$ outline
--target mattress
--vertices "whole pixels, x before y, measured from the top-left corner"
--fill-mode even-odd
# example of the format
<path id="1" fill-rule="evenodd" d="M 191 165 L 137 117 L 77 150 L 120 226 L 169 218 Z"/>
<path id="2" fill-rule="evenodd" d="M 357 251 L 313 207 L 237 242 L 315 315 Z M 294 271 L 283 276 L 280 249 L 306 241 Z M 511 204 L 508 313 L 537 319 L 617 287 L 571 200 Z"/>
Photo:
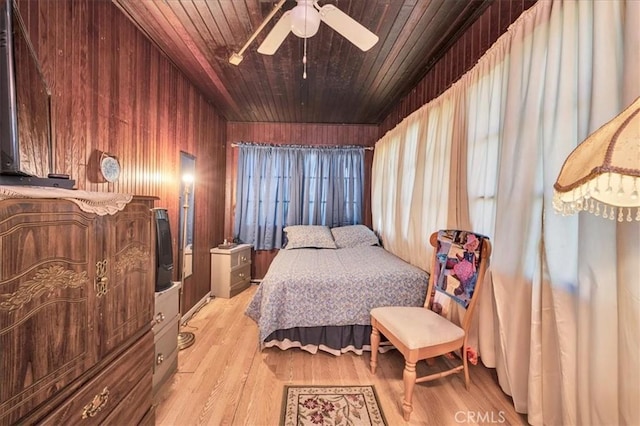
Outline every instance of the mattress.
<path id="1" fill-rule="evenodd" d="M 381 306 L 423 306 L 428 284 L 428 274 L 420 269 L 407 263 L 379 246 L 365 246 L 364 247 L 333 249 L 306 249 L 280 250 L 247 308 L 245 313 L 258 323 L 261 348 L 265 347 L 270 340 L 288 341 L 285 347 L 306 346 L 308 342 L 290 345 L 291 336 L 303 329 L 322 327 L 326 330 L 344 326 L 360 330 L 362 325 L 370 330 L 370 309 Z M 342 339 L 340 346 L 351 346 Z M 310 342 L 314 345 L 323 345 L 323 342 Z M 322 336 L 326 332 L 314 334 Z M 369 336 L 365 331 L 367 341 Z"/>

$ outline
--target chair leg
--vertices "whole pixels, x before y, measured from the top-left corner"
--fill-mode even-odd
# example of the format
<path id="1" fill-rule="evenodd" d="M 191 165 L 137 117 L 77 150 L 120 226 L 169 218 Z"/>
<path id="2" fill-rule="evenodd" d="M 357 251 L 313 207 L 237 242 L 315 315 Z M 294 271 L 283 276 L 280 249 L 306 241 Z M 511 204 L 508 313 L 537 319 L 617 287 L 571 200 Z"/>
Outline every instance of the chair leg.
<path id="1" fill-rule="evenodd" d="M 405 361 L 405 368 L 403 372 L 404 389 L 405 389 L 403 401 L 402 406 L 403 412 L 403 416 L 405 421 L 409 421 L 411 412 L 413 411 L 412 404 L 412 397 L 415 384 L 416 380 L 416 364 Z"/>
<path id="2" fill-rule="evenodd" d="M 467 390 L 469 390 L 470 381 L 468 365 L 468 361 L 466 353 L 464 350 L 464 346 L 463 349 L 462 353 L 463 357 L 463 360 L 462 358 L 463 363 L 463 367 L 465 379 L 465 385 Z"/>
<path id="3" fill-rule="evenodd" d="M 376 327 L 372 325 L 372 330 L 370 338 L 371 350 L 370 370 L 372 374 L 376 374 L 377 361 L 378 351 L 380 340 L 380 335 L 379 331 Z"/>

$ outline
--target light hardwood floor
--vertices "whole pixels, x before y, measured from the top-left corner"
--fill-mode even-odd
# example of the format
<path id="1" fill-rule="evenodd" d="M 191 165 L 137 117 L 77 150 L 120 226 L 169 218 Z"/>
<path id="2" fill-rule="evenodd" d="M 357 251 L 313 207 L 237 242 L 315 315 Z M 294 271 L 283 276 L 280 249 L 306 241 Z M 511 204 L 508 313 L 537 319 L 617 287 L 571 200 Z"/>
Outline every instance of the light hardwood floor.
<path id="1" fill-rule="evenodd" d="M 459 374 L 431 382 L 417 384 L 414 393 L 414 409 L 409 423 L 403 422 L 400 402 L 403 391 L 402 372 L 404 364 L 402 356 L 394 350 L 380 355 L 378 369 L 375 376 L 369 372 L 369 353 L 360 356 L 349 353 L 338 357 L 320 352 L 314 355 L 294 348 L 286 351 L 275 348 L 259 351 L 256 324 L 243 313 L 257 287 L 253 286 L 231 299 L 215 298 L 203 307 L 189 322 L 183 331 L 194 331 L 196 338 L 195 344 L 179 353 L 177 373 L 160 388 L 155 399 L 157 425 L 278 425 L 279 421 L 284 384 L 302 384 L 334 385 L 371 384 L 375 386 L 388 425 L 420 424 L 441 425 L 465 425 L 486 424 L 527 425 L 525 417 L 515 412 L 510 398 L 498 387 L 494 371 L 480 366 L 471 366 L 471 384 L 469 392 L 465 389 L 463 376 Z M 423 362 L 418 365 L 418 374 L 423 373 L 429 367 Z"/>

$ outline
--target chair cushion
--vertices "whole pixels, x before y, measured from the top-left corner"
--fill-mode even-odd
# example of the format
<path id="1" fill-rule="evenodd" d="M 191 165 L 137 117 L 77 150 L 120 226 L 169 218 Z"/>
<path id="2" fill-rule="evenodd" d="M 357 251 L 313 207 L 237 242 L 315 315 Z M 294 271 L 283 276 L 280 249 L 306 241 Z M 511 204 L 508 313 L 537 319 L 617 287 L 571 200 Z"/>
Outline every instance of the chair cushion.
<path id="1" fill-rule="evenodd" d="M 439 344 L 455 340 L 464 337 L 465 333 L 463 329 L 443 317 L 432 311 L 423 307 L 414 307 L 393 306 L 389 307 L 379 307 L 371 310 L 371 316 L 400 340 L 410 349 L 415 349 Z"/>

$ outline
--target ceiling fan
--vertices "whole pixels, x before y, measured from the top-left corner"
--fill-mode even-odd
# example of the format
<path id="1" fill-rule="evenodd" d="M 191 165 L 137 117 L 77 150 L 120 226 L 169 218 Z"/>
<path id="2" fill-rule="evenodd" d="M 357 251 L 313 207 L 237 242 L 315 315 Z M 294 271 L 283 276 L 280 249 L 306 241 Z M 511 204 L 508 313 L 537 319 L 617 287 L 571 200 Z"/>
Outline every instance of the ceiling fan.
<path id="1" fill-rule="evenodd" d="M 290 32 L 303 39 L 311 37 L 317 33 L 320 23 L 323 22 L 363 51 L 367 51 L 377 43 L 379 37 L 335 6 L 330 4 L 320 6 L 316 0 L 297 0 L 297 5 L 292 9 L 285 12 L 272 29 L 258 48 L 259 53 L 267 55 L 273 55 L 284 41 Z M 286 0 L 280 0 L 270 13 L 252 35 L 240 51 L 231 55 L 228 62 L 237 66 L 242 60 L 244 51 L 283 5 Z"/>

